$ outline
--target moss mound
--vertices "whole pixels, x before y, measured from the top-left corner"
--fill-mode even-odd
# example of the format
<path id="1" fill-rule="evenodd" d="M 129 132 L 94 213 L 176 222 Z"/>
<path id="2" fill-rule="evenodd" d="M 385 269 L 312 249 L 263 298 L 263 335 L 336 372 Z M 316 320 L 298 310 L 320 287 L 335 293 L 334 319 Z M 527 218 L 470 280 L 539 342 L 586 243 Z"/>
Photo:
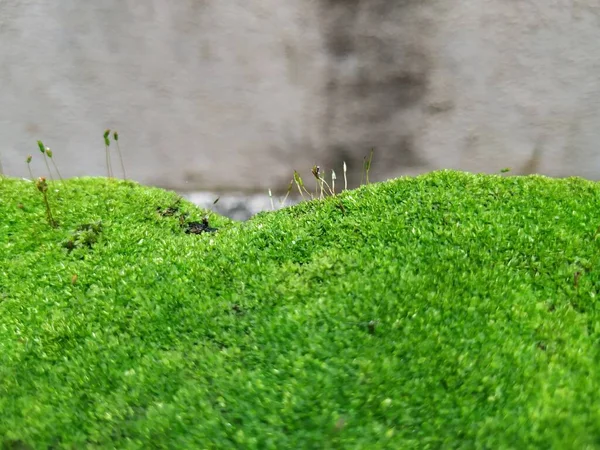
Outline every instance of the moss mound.
<path id="1" fill-rule="evenodd" d="M 538 176 L 506 177 L 443 171 L 366 186 L 320 201 L 311 201 L 238 223 L 204 212 L 170 192 L 112 180 L 86 178 L 51 184 L 48 198 L 59 227 L 49 227 L 41 195 L 30 182 L 6 178 L 0 181 L 0 436 L 4 446 L 26 448 L 428 448 L 527 448 L 600 447 L 599 317 L 596 297 L 600 282 L 598 227 L 600 223 L 600 185 L 579 179 L 555 180 Z"/>

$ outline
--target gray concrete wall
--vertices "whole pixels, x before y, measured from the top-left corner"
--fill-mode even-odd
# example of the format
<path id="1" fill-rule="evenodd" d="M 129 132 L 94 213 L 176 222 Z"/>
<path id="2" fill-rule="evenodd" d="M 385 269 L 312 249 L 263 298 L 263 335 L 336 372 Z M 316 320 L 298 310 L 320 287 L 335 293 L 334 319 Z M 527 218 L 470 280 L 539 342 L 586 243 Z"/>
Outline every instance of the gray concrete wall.
<path id="1" fill-rule="evenodd" d="M 372 179 L 378 179 L 442 168 L 495 172 L 508 165 L 517 173 L 537 172 L 555 176 L 579 175 L 598 180 L 600 174 L 600 0 L 468 0 L 316 0 L 304 2 L 228 0 L 128 0 L 80 1 L 4 0 L 0 2 L 0 155 L 6 174 L 27 177 L 26 154 L 34 154 L 34 170 L 42 175 L 44 167 L 35 145 L 38 138 L 51 147 L 64 176 L 106 174 L 102 132 L 108 127 L 118 130 L 129 175 L 140 182 L 183 190 L 246 191 L 285 190 L 294 169 L 302 170 L 306 178 L 313 163 L 341 172 L 342 161 L 347 161 L 353 185 L 359 182 L 363 156 L 375 147 Z"/>

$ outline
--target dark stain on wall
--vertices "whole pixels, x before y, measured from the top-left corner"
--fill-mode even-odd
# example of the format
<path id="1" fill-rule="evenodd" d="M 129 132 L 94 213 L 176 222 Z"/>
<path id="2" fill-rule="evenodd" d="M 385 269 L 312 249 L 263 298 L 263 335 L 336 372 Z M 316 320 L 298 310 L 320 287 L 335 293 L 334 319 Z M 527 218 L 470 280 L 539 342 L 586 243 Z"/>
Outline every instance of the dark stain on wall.
<path id="1" fill-rule="evenodd" d="M 361 0 L 323 0 L 322 8 L 328 20 L 328 26 L 324 28 L 326 47 L 327 52 L 335 58 L 343 58 L 347 55 L 355 51 L 355 36 L 346 29 L 353 28 L 356 20 Z"/>
<path id="2" fill-rule="evenodd" d="M 376 148 L 372 167 L 374 172 L 392 165 L 396 167 L 413 167 L 421 164 L 415 148 L 414 121 L 409 122 L 410 110 L 418 108 L 423 104 L 427 92 L 430 63 L 425 40 L 420 38 L 423 26 L 418 19 L 418 12 L 413 8 L 423 2 L 414 0 L 395 1 L 387 0 L 321 0 L 321 19 L 326 52 L 331 56 L 323 89 L 327 99 L 322 124 L 330 164 L 337 168 L 345 159 L 351 180 L 360 179 L 364 156 L 368 154 L 372 146 Z M 401 32 L 390 32 L 396 28 Z"/>

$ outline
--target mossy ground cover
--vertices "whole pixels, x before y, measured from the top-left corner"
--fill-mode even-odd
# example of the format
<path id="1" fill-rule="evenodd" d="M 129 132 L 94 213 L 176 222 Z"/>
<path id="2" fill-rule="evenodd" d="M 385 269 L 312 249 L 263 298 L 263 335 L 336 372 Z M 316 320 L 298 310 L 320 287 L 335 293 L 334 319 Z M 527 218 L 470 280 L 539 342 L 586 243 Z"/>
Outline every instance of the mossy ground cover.
<path id="1" fill-rule="evenodd" d="M 8 178 L 0 180 L 0 434 L 5 447 L 36 448 L 515 448 L 600 448 L 600 321 L 596 298 L 600 284 L 600 185 L 579 179 L 487 176 L 444 171 L 360 187 L 337 196 L 258 215 L 243 224 L 208 214 L 213 233 L 184 233 L 182 219 L 200 221 L 205 213 L 170 192 L 123 181 L 87 178 L 52 183 L 48 196 L 58 228 L 49 227 L 41 195 L 30 182 Z"/>

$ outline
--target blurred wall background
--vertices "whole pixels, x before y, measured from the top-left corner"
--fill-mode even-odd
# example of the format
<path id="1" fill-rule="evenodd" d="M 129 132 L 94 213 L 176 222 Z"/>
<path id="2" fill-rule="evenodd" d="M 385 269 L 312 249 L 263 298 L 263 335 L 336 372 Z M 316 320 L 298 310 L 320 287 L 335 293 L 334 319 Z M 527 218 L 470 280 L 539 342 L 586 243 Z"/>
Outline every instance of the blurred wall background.
<path id="1" fill-rule="evenodd" d="M 541 173 L 554 176 L 577 175 L 600 180 L 600 0 L 452 0 L 317 0 L 298 2 L 275 0 L 252 2 L 244 0 L 119 0 L 87 1 L 1 0 L 0 5 L 0 155 L 6 175 L 28 176 L 25 157 L 34 154 L 34 174 L 44 174 L 44 165 L 36 145 L 38 138 L 51 148 L 64 176 L 106 175 L 102 135 L 105 127 L 118 130 L 129 176 L 143 183 L 181 190 L 211 190 L 257 192 L 285 190 L 295 168 L 308 178 L 313 164 L 341 173 L 342 160 L 348 164 L 352 185 L 358 184 L 364 156 L 375 146 L 372 181 L 443 168 L 493 172 L 510 166 L 514 173 Z M 113 153 L 113 171 L 121 173 Z"/>

